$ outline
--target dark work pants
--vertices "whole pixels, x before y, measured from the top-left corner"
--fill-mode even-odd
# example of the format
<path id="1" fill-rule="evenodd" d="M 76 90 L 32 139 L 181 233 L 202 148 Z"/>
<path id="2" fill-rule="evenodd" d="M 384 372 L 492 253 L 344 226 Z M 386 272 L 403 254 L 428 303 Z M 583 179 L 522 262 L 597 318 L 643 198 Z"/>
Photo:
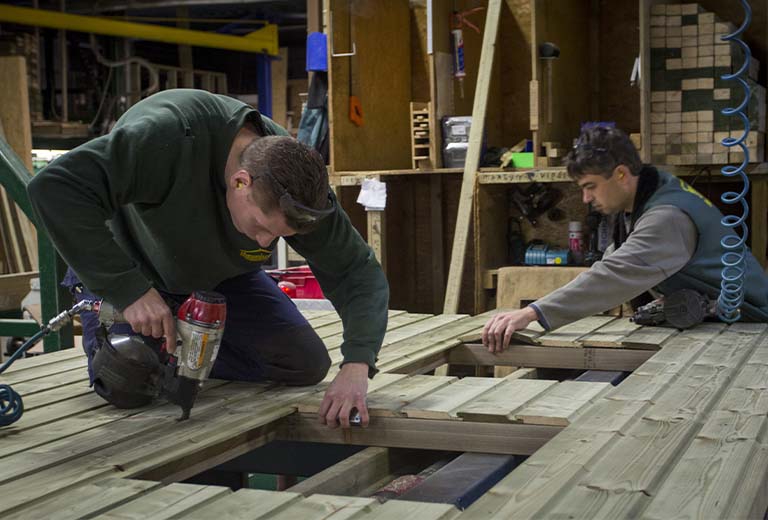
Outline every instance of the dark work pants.
<path id="1" fill-rule="evenodd" d="M 218 379 L 254 382 L 268 380 L 294 385 L 309 385 L 317 383 L 325 377 L 331 364 L 325 345 L 291 301 L 263 271 L 254 271 L 226 280 L 214 289 L 226 298 L 227 310 L 225 329 L 221 346 L 210 377 Z M 88 358 L 89 375 L 92 381 L 91 361 L 97 346 L 96 332 L 99 326 L 97 314 L 93 312 L 85 312 L 80 315 L 83 327 L 83 345 Z M 77 300 L 96 299 L 79 281 L 70 269 L 63 282 L 73 293 Z M 172 295 L 160 292 L 171 305 L 173 312 L 189 295 Z M 109 331 L 118 334 L 134 334 L 129 324 L 116 324 Z"/>

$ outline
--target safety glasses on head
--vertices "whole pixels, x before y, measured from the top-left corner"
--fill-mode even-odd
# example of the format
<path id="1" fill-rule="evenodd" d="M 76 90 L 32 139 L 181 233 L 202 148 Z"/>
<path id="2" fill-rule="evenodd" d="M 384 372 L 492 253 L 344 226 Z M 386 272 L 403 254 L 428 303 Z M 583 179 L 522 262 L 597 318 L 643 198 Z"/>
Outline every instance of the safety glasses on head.
<path id="1" fill-rule="evenodd" d="M 573 147 L 574 153 L 578 154 L 581 158 L 586 159 L 590 158 L 598 154 L 608 153 L 608 149 L 603 147 L 596 147 L 589 143 L 578 141 Z"/>
<path id="2" fill-rule="evenodd" d="M 299 233 L 308 232 L 315 228 L 321 220 L 334 212 L 336 208 L 330 189 L 327 195 L 326 203 L 326 207 L 318 209 L 305 206 L 294 199 L 285 186 L 276 179 L 269 168 L 265 167 L 257 176 L 250 176 L 255 179 L 262 175 L 267 178 L 270 183 L 277 187 L 280 193 L 278 199 L 279 207 L 285 215 L 288 225 Z"/>

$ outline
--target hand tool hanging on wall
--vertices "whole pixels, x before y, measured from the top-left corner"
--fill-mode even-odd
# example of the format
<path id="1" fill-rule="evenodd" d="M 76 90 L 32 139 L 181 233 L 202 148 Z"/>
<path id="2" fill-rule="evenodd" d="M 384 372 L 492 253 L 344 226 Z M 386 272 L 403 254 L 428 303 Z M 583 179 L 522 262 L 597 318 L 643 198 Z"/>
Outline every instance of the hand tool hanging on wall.
<path id="1" fill-rule="evenodd" d="M 353 62 L 357 56 L 355 55 L 349 57 L 349 118 L 357 127 L 364 126 L 362 105 L 358 96 L 354 94 L 353 85 Z M 352 0 L 350 0 L 348 12 L 349 22 L 349 30 L 350 40 L 354 42 L 353 25 Z"/>
<path id="2" fill-rule="evenodd" d="M 481 35 L 480 29 L 466 18 L 470 15 L 483 10 L 485 7 L 477 7 L 466 11 L 460 12 L 455 9 L 456 2 L 454 0 L 454 9 L 452 18 L 451 31 L 451 44 L 453 55 L 453 61 L 454 77 L 459 81 L 460 97 L 464 99 L 464 79 L 466 76 L 464 54 L 464 44 L 462 27 L 466 26 L 471 28 Z"/>

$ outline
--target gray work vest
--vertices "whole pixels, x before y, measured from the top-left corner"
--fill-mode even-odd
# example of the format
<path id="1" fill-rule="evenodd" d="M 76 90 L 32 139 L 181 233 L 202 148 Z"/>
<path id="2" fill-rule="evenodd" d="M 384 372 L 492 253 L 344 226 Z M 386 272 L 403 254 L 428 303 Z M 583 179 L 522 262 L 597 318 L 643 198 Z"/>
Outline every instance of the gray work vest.
<path id="1" fill-rule="evenodd" d="M 714 299 L 719 296 L 722 270 L 721 258 L 723 251 L 720 241 L 728 233 L 728 229 L 721 224 L 722 214 L 712 203 L 684 181 L 665 172 L 659 171 L 659 186 L 647 201 L 640 214 L 655 206 L 672 205 L 685 212 L 695 224 L 698 234 L 697 247 L 691 259 L 682 269 L 658 285 L 655 289 L 664 294 L 669 294 L 676 290 L 685 288 L 696 290 Z M 763 322 L 768 320 L 768 277 L 753 255 L 748 250 L 746 265 L 747 269 L 744 283 L 745 295 L 744 302 L 741 307 L 742 320 Z"/>

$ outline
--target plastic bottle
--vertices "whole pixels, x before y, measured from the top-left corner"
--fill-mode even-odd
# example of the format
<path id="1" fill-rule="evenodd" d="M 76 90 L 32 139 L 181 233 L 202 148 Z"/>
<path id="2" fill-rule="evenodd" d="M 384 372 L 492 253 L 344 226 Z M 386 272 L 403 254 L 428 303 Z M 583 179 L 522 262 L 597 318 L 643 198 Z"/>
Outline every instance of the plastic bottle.
<path id="1" fill-rule="evenodd" d="M 571 221 L 569 224 L 569 248 L 574 259 L 575 263 L 579 264 L 583 262 L 583 242 L 582 223 L 579 221 Z"/>

